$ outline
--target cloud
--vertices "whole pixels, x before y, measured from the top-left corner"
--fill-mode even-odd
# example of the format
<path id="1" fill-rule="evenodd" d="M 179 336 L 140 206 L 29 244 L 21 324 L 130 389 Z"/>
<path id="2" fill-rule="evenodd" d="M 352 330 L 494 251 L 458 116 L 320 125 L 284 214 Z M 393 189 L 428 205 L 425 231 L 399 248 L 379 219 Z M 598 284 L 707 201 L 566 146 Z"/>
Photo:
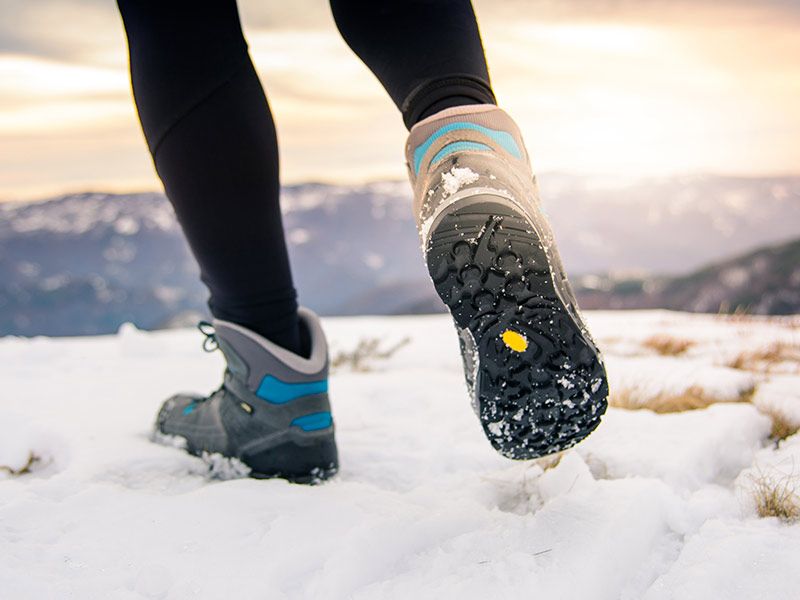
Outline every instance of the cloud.
<path id="1" fill-rule="evenodd" d="M 117 60 L 118 50 L 124 42 L 124 35 L 115 2 L 111 0 L 0 0 L 0 54 L 21 54 L 62 60 L 101 63 Z M 666 21 L 695 23 L 709 19 L 715 23 L 726 20 L 800 21 L 800 0 L 768 0 L 756 3 L 750 0 L 579 0 L 475 0 L 474 5 L 481 22 L 491 23 L 500 21 L 510 23 L 519 21 L 544 22 L 567 19 L 574 22 L 605 20 L 662 23 Z M 329 8 L 324 0 L 240 0 L 239 9 L 247 32 L 280 31 L 335 30 Z"/>
<path id="2" fill-rule="evenodd" d="M 104 62 L 110 54 L 107 50 L 120 48 L 124 43 L 124 33 L 113 1 L 89 0 L 70 1 L 66 0 L 0 0 L 0 14 L 4 15 L 0 23 L 0 57 L 4 54 L 23 55 L 54 59 L 67 62 Z"/>
<path id="3" fill-rule="evenodd" d="M 538 169 L 632 175 L 706 171 L 753 174 L 795 170 L 800 163 L 800 80 L 800 38 L 796 35 L 800 1 L 770 0 L 764 3 L 673 0 L 475 0 L 497 96 L 523 128 Z M 153 188 L 158 186 L 137 122 L 128 81 L 124 30 L 113 0 L 0 0 L 0 198 L 31 197 L 68 188 Z M 283 175 L 286 180 L 358 180 L 383 177 L 403 177 L 402 146 L 404 131 L 396 110 L 376 80 L 338 36 L 325 0 L 244 0 L 239 4 L 252 53 L 276 116 L 281 145 Z"/>

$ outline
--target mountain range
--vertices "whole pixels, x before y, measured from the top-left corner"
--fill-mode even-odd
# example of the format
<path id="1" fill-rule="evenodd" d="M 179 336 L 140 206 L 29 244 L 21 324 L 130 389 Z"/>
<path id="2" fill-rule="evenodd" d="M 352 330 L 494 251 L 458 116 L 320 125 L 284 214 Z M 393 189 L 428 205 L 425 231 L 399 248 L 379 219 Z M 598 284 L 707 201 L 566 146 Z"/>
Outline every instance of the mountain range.
<path id="1" fill-rule="evenodd" d="M 540 178 L 544 209 L 550 216 L 566 268 L 576 285 L 582 305 L 593 308 L 655 306 L 705 311 L 739 307 L 758 312 L 800 312 L 796 289 L 799 281 L 796 250 L 763 250 L 750 255 L 755 249 L 791 241 L 800 235 L 800 177 L 742 178 L 711 176 L 624 181 L 551 174 Z M 167 200 L 159 193 L 111 194 L 93 192 L 67 195 L 39 202 L 0 204 L 0 335 L 69 335 L 109 333 L 127 320 L 147 329 L 187 324 L 206 312 L 204 291 L 195 264 Z M 282 188 L 282 209 L 293 268 L 301 302 L 323 314 L 393 314 L 441 311 L 422 261 L 410 206 L 410 192 L 406 182 L 380 182 L 351 186 L 310 183 Z"/>
<path id="2" fill-rule="evenodd" d="M 753 314 L 767 314 L 786 315 L 800 313 L 800 238 L 790 242 L 760 248 L 728 260 L 717 262 L 683 276 L 665 277 L 634 277 L 622 278 L 591 276 L 579 278 L 576 289 L 582 308 L 599 308 L 628 309 L 633 308 L 661 308 L 697 312 L 741 312 Z"/>

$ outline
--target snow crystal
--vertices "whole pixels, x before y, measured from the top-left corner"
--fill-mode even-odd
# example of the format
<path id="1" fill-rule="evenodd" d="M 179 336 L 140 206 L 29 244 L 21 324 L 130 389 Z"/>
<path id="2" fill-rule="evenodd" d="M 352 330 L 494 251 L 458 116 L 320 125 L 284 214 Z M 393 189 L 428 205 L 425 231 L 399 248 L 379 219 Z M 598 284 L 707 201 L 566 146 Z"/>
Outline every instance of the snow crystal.
<path id="1" fill-rule="evenodd" d="M 561 376 L 557 381 L 561 387 L 567 389 L 571 389 L 575 387 L 573 382 L 572 382 L 565 376 Z M 595 389 L 593 389 L 593 391 L 598 391 Z"/>
<path id="2" fill-rule="evenodd" d="M 251 470 L 248 466 L 238 459 L 230 457 L 226 457 L 219 453 L 214 453 L 202 452 L 201 459 L 209 466 L 209 475 L 213 478 L 223 480 L 235 479 L 247 477 Z"/>
<path id="3" fill-rule="evenodd" d="M 455 193 L 466 185 L 473 183 L 479 179 L 479 175 L 473 171 L 468 167 L 459 167 L 453 166 L 449 172 L 443 173 L 441 176 L 444 189 L 443 197 L 447 197 Z"/>
<path id="4" fill-rule="evenodd" d="M 492 434 L 496 436 L 500 436 L 504 434 L 504 425 L 502 421 L 498 421 L 496 422 L 489 423 L 487 427 Z"/>
<path id="5" fill-rule="evenodd" d="M 160 431 L 153 429 L 150 435 L 151 441 L 165 446 L 183 450 L 187 448 L 188 443 L 186 439 L 181 436 L 165 434 Z"/>

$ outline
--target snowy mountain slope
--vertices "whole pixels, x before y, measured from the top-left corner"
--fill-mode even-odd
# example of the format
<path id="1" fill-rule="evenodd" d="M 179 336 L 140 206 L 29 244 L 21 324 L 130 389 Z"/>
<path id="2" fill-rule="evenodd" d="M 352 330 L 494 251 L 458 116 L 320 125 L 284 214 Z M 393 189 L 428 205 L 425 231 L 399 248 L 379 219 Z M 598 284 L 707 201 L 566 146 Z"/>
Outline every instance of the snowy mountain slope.
<path id="1" fill-rule="evenodd" d="M 205 292 L 197 277 L 197 269 L 164 196 L 154 193 L 123 195 L 86 193 L 33 204 L 0 204 L 0 333 L 62 335 L 110 333 L 126 320 L 148 329 L 189 322 L 187 316 L 205 312 Z M 540 177 L 544 205 L 552 220 L 567 269 L 577 283 L 580 273 L 626 272 L 685 273 L 708 262 L 797 236 L 800 208 L 800 178 L 749 178 L 703 177 L 609 183 L 588 178 L 550 174 Z M 406 182 L 386 182 L 354 186 L 311 184 L 285 187 L 283 193 L 284 218 L 296 282 L 302 301 L 322 314 L 395 314 L 439 311 L 442 307 L 427 278 L 410 209 L 410 191 Z M 690 294 L 667 306 L 674 308 L 688 307 L 695 299 Z M 600 293 L 587 287 L 585 300 Z M 586 306 L 612 306 L 607 301 Z"/>
<path id="2" fill-rule="evenodd" d="M 199 334 L 188 329 L 148 333 L 126 327 L 115 337 L 0 340 L 0 376 L 4 382 L 0 413 L 0 464 L 22 469 L 32 452 L 40 458 L 26 475 L 0 474 L 0 597 L 18 600 L 49 598 L 399 598 L 727 599 L 793 598 L 800 587 L 800 526 L 757 517 L 752 501 L 752 474 L 769 468 L 800 477 L 800 436 L 789 438 L 777 448 L 768 438 L 771 420 L 749 403 L 726 401 L 701 410 L 670 414 L 611 409 L 591 438 L 556 461 L 513 463 L 496 455 L 484 438 L 465 396 L 455 334 L 446 316 L 333 318 L 324 320 L 334 352 L 354 349 L 359 339 L 381 338 L 385 348 L 409 335 L 411 342 L 386 361 L 375 360 L 365 373 L 340 367 L 330 381 L 343 470 L 332 482 L 314 488 L 279 481 L 208 480 L 202 461 L 148 442 L 148 431 L 161 399 L 179 389 L 211 390 L 219 383 L 221 356 L 201 352 Z M 742 354 L 779 343 L 798 345 L 798 319 L 736 319 L 655 311 L 588 314 L 590 325 L 606 351 L 613 395 L 626 386 L 665 388 L 664 374 L 678 368 L 711 395 L 729 401 L 746 379 L 800 425 L 800 395 L 796 362 L 784 361 L 770 372 L 726 368 Z M 656 333 L 693 342 L 678 356 L 660 356 L 647 342 Z"/>
<path id="3" fill-rule="evenodd" d="M 763 247 L 739 256 L 706 266 L 689 274 L 675 277 L 624 278 L 620 281 L 613 277 L 579 277 L 576 292 L 585 308 L 662 308 L 700 312 L 747 312 L 753 314 L 794 314 L 800 311 L 800 238 L 782 244 Z M 584 287 L 584 281 L 590 285 Z"/>

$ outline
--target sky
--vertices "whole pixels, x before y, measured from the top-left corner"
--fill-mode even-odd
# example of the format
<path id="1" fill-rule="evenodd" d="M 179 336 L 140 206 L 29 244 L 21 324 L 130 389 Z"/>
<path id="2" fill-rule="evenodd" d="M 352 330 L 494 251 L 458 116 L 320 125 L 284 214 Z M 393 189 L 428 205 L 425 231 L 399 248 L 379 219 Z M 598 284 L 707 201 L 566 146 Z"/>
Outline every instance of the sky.
<path id="1" fill-rule="evenodd" d="M 520 124 L 536 170 L 624 177 L 706 173 L 745 175 L 800 174 L 800 0 L 694 0 L 478 0 L 474 1 L 498 101 Z M 127 53 L 122 25 L 112 0 L 0 0 L 0 201 L 39 198 L 75 190 L 127 191 L 160 189 L 136 118 L 127 71 Z M 325 0 L 241 0 L 240 7 L 246 35 L 276 119 L 281 150 L 281 171 L 284 184 L 305 181 L 355 182 L 406 177 L 402 154 L 406 133 L 396 109 L 375 78 L 340 39 Z"/>

